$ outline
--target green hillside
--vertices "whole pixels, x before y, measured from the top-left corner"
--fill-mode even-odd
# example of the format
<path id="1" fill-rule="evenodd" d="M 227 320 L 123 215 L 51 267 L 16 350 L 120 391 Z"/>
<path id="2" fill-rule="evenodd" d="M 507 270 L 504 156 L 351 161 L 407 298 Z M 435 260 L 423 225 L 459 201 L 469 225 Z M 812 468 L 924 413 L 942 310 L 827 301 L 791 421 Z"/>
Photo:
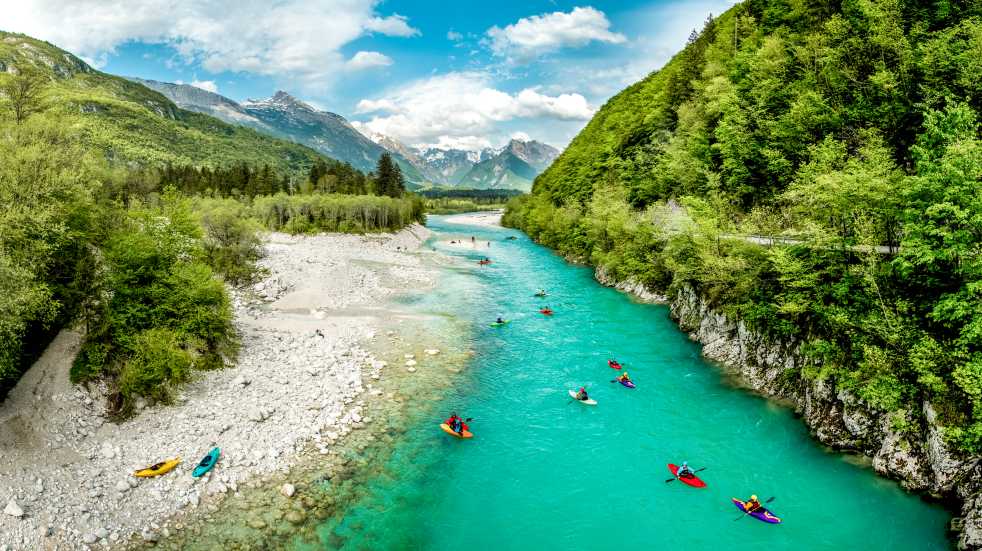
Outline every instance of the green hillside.
<path id="1" fill-rule="evenodd" d="M 50 80 L 45 93 L 45 107 L 68 119 L 89 145 L 102 149 L 110 159 L 152 163 L 219 167 L 243 162 L 252 165 L 266 164 L 284 172 L 304 169 L 323 156 L 309 148 L 267 136 L 247 128 L 227 124 L 208 116 L 180 109 L 162 95 L 134 82 L 94 70 L 78 58 L 48 43 L 18 34 L 0 32 L 0 71 L 28 69 L 37 71 Z"/>
<path id="2" fill-rule="evenodd" d="M 566 255 L 602 266 L 617 280 L 634 280 L 670 295 L 691 286 L 715 308 L 776 339 L 798 339 L 816 364 L 801 374 L 789 373 L 786 380 L 828 378 L 876 408 L 895 412 L 898 428 L 922 423 L 922 402 L 934 403 L 949 439 L 968 451 L 982 451 L 982 142 L 979 132 L 982 91 L 982 4 L 967 1 L 859 0 L 808 2 L 801 0 L 747 0 L 711 21 L 663 68 L 611 98 L 549 169 L 537 178 L 531 195 L 511 202 L 505 220 Z M 776 242 L 755 235 L 782 237 Z"/>

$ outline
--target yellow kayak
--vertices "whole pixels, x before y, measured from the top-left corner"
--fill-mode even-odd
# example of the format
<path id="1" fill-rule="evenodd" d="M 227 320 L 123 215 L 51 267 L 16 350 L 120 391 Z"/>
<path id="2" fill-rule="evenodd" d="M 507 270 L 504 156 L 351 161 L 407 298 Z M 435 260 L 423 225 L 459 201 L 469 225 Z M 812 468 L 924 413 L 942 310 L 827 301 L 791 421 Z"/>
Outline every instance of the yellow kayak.
<path id="1" fill-rule="evenodd" d="M 153 477 L 162 475 L 174 469 L 181 461 L 181 457 L 176 457 L 176 458 L 164 461 L 153 465 L 147 468 L 139 470 L 134 472 L 134 476 L 139 477 Z"/>

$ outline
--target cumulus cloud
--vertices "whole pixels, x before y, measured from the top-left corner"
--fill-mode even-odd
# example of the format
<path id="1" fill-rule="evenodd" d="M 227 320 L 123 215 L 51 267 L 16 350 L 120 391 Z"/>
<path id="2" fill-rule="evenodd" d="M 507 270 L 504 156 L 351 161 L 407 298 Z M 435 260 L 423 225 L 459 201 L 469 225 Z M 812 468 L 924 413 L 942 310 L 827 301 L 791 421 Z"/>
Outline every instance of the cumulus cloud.
<path id="1" fill-rule="evenodd" d="M 377 32 L 390 36 L 407 37 L 417 36 L 421 34 L 419 30 L 408 25 L 408 18 L 401 15 L 395 14 L 386 18 L 375 17 L 371 19 L 366 23 L 365 28 L 370 31 Z"/>
<path id="2" fill-rule="evenodd" d="M 378 52 L 370 51 L 359 51 L 346 63 L 346 67 L 352 70 L 361 70 L 369 68 L 388 66 L 393 63 L 392 59 L 385 55 Z"/>
<path id="3" fill-rule="evenodd" d="M 514 132 L 510 135 L 510 139 L 515 140 L 526 142 L 531 141 L 530 135 L 525 132 L 519 131 Z"/>
<path id="4" fill-rule="evenodd" d="M 627 41 L 626 36 L 610 31 L 611 23 L 603 12 L 591 7 L 576 7 L 570 13 L 556 12 L 524 18 L 503 28 L 495 26 L 487 31 L 490 47 L 495 55 L 516 60 L 527 60 L 568 47 L 581 47 L 595 41 L 615 44 Z"/>
<path id="5" fill-rule="evenodd" d="M 486 136 L 495 132 L 498 124 L 518 119 L 547 119 L 573 121 L 588 120 L 594 112 L 582 95 L 571 93 L 549 96 L 531 88 L 512 94 L 493 88 L 487 74 L 476 72 L 459 72 L 436 76 L 414 82 L 381 98 L 360 100 L 356 109 L 361 114 L 375 113 L 370 119 L 361 122 L 359 127 L 369 131 L 387 135 L 408 143 L 419 144 L 434 144 L 464 141 L 473 145 L 475 136 L 487 142 Z"/>
<path id="6" fill-rule="evenodd" d="M 243 71 L 298 79 L 302 82 L 327 82 L 346 64 L 340 48 L 369 32 L 398 36 L 413 36 L 419 33 L 400 15 L 381 16 L 374 11 L 379 0 L 281 0 L 273 4 L 263 0 L 241 0 L 233 9 L 223 0 L 72 0 L 22 0 L 9 3 L 0 12 L 0 28 L 21 32 L 47 40 L 91 60 L 103 60 L 119 46 L 130 41 L 166 44 L 173 48 L 183 63 L 200 63 L 208 72 Z"/>
<path id="7" fill-rule="evenodd" d="M 447 39 L 455 42 L 459 41 L 463 39 L 463 35 L 461 33 L 451 30 L 447 32 Z"/>

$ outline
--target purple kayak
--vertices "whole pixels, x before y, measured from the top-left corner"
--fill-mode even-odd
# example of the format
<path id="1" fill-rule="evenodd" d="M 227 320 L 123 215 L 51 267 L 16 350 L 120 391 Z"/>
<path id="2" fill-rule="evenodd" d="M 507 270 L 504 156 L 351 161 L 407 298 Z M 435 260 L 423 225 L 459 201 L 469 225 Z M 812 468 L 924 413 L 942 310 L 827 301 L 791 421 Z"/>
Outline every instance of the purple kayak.
<path id="1" fill-rule="evenodd" d="M 777 524 L 782 522 L 780 518 L 773 515 L 770 511 L 763 507 L 760 508 L 749 514 L 755 518 L 766 523 Z M 746 508 L 744 502 L 736 498 L 731 498 L 735 506 L 746 513 Z"/>
<path id="2" fill-rule="evenodd" d="M 621 380 L 617 381 L 619 382 L 624 386 L 631 389 L 635 388 L 635 384 L 632 381 L 628 380 Z"/>

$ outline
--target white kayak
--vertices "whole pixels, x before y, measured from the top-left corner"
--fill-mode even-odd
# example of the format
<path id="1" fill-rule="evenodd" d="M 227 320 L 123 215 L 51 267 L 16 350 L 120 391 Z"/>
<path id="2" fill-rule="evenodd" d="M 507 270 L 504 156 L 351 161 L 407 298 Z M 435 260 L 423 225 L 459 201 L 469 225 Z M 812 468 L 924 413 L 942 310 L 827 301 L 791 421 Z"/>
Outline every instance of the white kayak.
<path id="1" fill-rule="evenodd" d="M 577 401 L 586 405 L 597 405 L 596 401 L 592 399 L 583 400 L 579 400 L 576 398 L 577 392 L 573 390 L 568 390 L 570 397 Z"/>

